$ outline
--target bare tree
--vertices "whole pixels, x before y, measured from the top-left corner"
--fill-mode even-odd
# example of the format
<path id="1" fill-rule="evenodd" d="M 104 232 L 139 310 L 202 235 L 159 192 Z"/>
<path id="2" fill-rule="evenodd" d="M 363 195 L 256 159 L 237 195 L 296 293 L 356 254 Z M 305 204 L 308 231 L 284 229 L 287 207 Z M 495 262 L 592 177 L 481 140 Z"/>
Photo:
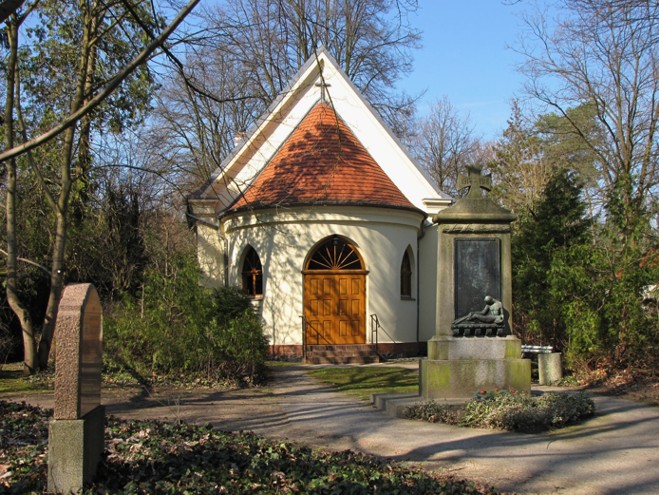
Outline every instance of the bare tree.
<path id="1" fill-rule="evenodd" d="M 187 56 L 184 69 L 172 72 L 164 81 L 163 88 L 156 97 L 156 107 L 145 144 L 152 149 L 165 173 L 185 191 L 189 192 L 208 179 L 234 147 L 235 143 L 265 108 L 265 103 L 249 78 L 249 72 L 242 70 L 243 64 L 220 50 L 202 46 L 198 51 Z"/>
<path id="2" fill-rule="evenodd" d="M 493 192 L 494 196 L 513 212 L 519 215 L 531 213 L 535 205 L 540 198 L 551 174 L 551 164 L 545 159 L 543 144 L 533 123 L 528 121 L 517 101 L 513 101 L 512 113 L 502 137 L 494 147 L 494 159 L 489 163 L 489 167 L 496 179 L 496 186 Z"/>
<path id="3" fill-rule="evenodd" d="M 222 48 L 243 64 L 243 70 L 249 71 L 251 79 L 256 80 L 261 95 L 269 101 L 281 91 L 303 63 L 311 57 L 320 46 L 324 46 L 334 57 L 357 87 L 377 106 L 391 104 L 391 90 L 398 79 L 413 68 L 408 50 L 417 46 L 419 35 L 407 22 L 407 14 L 417 8 L 417 0 L 344 0 L 339 2 L 326 0 L 228 0 L 224 6 L 215 11 L 209 22 L 216 31 Z"/>
<path id="4" fill-rule="evenodd" d="M 27 372 L 33 372 L 36 368 L 37 358 L 36 333 L 30 313 L 19 297 L 18 284 L 18 265 L 19 259 L 17 247 L 16 219 L 17 201 L 17 164 L 15 158 L 11 158 L 4 163 L 6 179 L 6 208 L 5 212 L 7 245 L 6 256 L 7 256 L 5 289 L 8 303 L 11 309 L 17 317 L 21 325 L 24 350 L 24 365 Z M 18 37 L 19 29 L 27 16 L 10 13 L 6 24 L 7 42 L 9 49 L 9 54 L 6 64 L 6 95 L 3 121 L 4 125 L 4 144 L 6 149 L 14 148 L 15 138 L 14 105 L 15 105 L 18 74 Z"/>
<path id="5" fill-rule="evenodd" d="M 657 74 L 659 59 L 657 36 L 659 25 L 659 3 L 639 0 L 628 1 L 612 0 L 564 0 L 565 14 L 552 30 L 546 17 L 539 15 L 529 21 L 528 26 L 537 43 L 521 47 L 528 60 L 523 68 L 530 79 L 528 90 L 532 95 L 570 123 L 572 132 L 586 144 L 597 158 L 598 179 L 608 218 L 621 234 L 623 246 L 635 246 L 638 232 L 646 227 L 649 215 L 657 212 L 656 196 L 659 178 L 659 165 L 657 143 L 657 124 L 659 120 L 659 78 Z M 592 133 L 571 117 L 568 110 L 582 105 L 592 105 L 600 132 Z"/>
<path id="6" fill-rule="evenodd" d="M 327 49 L 396 131 L 406 132 L 413 110 L 413 99 L 394 93 L 393 86 L 400 76 L 412 68 L 408 50 L 416 46 L 419 34 L 406 24 L 406 13 L 416 8 L 416 0 L 347 0 L 339 2 L 324 0 L 229 0 L 207 11 L 203 16 L 207 28 L 194 46 L 188 48 L 185 66 L 178 67 L 178 72 L 164 84 L 164 89 L 160 94 L 151 137 L 154 142 L 161 142 L 162 160 L 184 182 L 204 182 L 221 163 L 244 131 L 248 129 L 284 89 L 293 76 L 321 45 Z"/>
<path id="7" fill-rule="evenodd" d="M 433 104 L 427 117 L 421 120 L 418 133 L 413 146 L 414 153 L 441 190 L 455 197 L 459 194 L 456 188 L 458 175 L 463 172 L 466 165 L 479 161 L 481 148 L 479 140 L 474 135 L 474 129 L 469 120 L 468 116 L 461 116 L 448 98 L 444 97 Z"/>

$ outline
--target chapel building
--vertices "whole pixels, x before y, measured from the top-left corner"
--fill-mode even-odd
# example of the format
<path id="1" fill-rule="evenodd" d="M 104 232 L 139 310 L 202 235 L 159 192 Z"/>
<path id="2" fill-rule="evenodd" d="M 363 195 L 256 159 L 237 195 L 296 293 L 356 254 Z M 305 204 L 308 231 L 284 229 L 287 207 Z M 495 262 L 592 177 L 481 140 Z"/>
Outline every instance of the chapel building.
<path id="1" fill-rule="evenodd" d="M 425 351 L 425 342 L 435 334 L 437 283 L 437 227 L 428 219 L 452 202 L 448 196 L 437 190 L 325 49 L 318 52 L 302 67 L 292 82 L 203 187 L 187 199 L 190 218 L 195 222 L 199 263 L 204 273 L 205 286 L 238 286 L 251 297 L 263 322 L 273 355 L 301 356 L 315 346 L 375 347 L 380 354 L 417 354 Z"/>

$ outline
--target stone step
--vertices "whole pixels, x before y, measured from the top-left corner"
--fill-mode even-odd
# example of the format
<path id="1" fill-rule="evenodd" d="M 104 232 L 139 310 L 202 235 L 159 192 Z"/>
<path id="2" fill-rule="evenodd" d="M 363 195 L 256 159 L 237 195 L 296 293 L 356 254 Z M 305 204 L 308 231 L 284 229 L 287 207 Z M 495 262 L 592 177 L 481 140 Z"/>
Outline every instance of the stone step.
<path id="1" fill-rule="evenodd" d="M 307 346 L 308 352 L 324 351 L 347 352 L 354 352 L 358 351 L 365 352 L 374 352 L 374 346 L 370 344 L 348 344 L 344 345 L 311 345 Z"/>
<path id="2" fill-rule="evenodd" d="M 312 364 L 357 364 L 376 363 L 381 361 L 373 346 L 369 345 L 357 344 L 359 345 L 325 345 L 309 346 L 307 350 L 305 362 Z"/>
<path id="3" fill-rule="evenodd" d="M 378 355 L 372 350 L 347 350 L 307 350 L 307 355 L 318 356 L 320 357 L 325 356 L 363 356 Z"/>
<path id="4" fill-rule="evenodd" d="M 352 355 L 334 356 L 323 356 L 307 355 L 305 362 L 308 364 L 366 364 L 379 363 L 380 359 L 378 355 L 366 356 L 356 356 Z"/>

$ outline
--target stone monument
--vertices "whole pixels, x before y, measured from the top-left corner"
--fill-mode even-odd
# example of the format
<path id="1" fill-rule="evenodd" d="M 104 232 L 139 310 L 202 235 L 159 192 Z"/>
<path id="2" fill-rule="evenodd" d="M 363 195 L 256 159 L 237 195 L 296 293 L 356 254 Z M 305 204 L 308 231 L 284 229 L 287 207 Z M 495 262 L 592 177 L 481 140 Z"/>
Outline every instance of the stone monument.
<path id="1" fill-rule="evenodd" d="M 512 283 L 510 238 L 511 224 L 516 218 L 511 212 L 495 204 L 487 195 L 491 187 L 491 177 L 482 175 L 480 168 L 468 167 L 468 176 L 461 176 L 458 182 L 458 189 L 470 188 L 467 195 L 432 218 L 439 228 L 437 325 L 435 334 L 428 343 L 428 357 L 420 361 L 420 391 L 423 398 L 467 398 L 484 389 L 509 388 L 525 391 L 530 390 L 531 378 L 530 360 L 521 358 L 521 341 L 512 334 Z"/>
<path id="2" fill-rule="evenodd" d="M 100 402 L 101 393 L 102 337 L 102 310 L 98 294 L 92 284 L 76 284 L 65 287 L 60 301 L 55 333 L 55 385 L 54 416 L 49 425 L 48 468 L 48 492 L 65 494 L 81 492 L 84 484 L 93 480 L 104 446 L 104 429 L 105 411 Z"/>

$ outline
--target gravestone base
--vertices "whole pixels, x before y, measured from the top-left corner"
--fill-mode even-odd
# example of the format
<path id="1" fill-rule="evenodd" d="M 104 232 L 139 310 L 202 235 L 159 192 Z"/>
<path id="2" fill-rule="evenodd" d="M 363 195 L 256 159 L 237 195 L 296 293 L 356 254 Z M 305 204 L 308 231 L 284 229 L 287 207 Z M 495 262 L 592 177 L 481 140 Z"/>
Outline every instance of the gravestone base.
<path id="1" fill-rule="evenodd" d="M 435 336 L 428 343 L 428 358 L 420 360 L 420 394 L 426 399 L 441 399 L 470 398 L 481 390 L 492 390 L 496 388 L 509 388 L 520 391 L 531 391 L 531 360 L 521 358 L 521 341 L 514 336 L 488 338 L 440 337 Z"/>
<path id="2" fill-rule="evenodd" d="M 98 406 L 80 419 L 54 419 L 49 423 L 48 464 L 48 491 L 54 493 L 68 494 L 81 492 L 84 485 L 93 481 L 101 455 L 104 449 L 104 433 L 105 411 L 104 406 Z"/>

